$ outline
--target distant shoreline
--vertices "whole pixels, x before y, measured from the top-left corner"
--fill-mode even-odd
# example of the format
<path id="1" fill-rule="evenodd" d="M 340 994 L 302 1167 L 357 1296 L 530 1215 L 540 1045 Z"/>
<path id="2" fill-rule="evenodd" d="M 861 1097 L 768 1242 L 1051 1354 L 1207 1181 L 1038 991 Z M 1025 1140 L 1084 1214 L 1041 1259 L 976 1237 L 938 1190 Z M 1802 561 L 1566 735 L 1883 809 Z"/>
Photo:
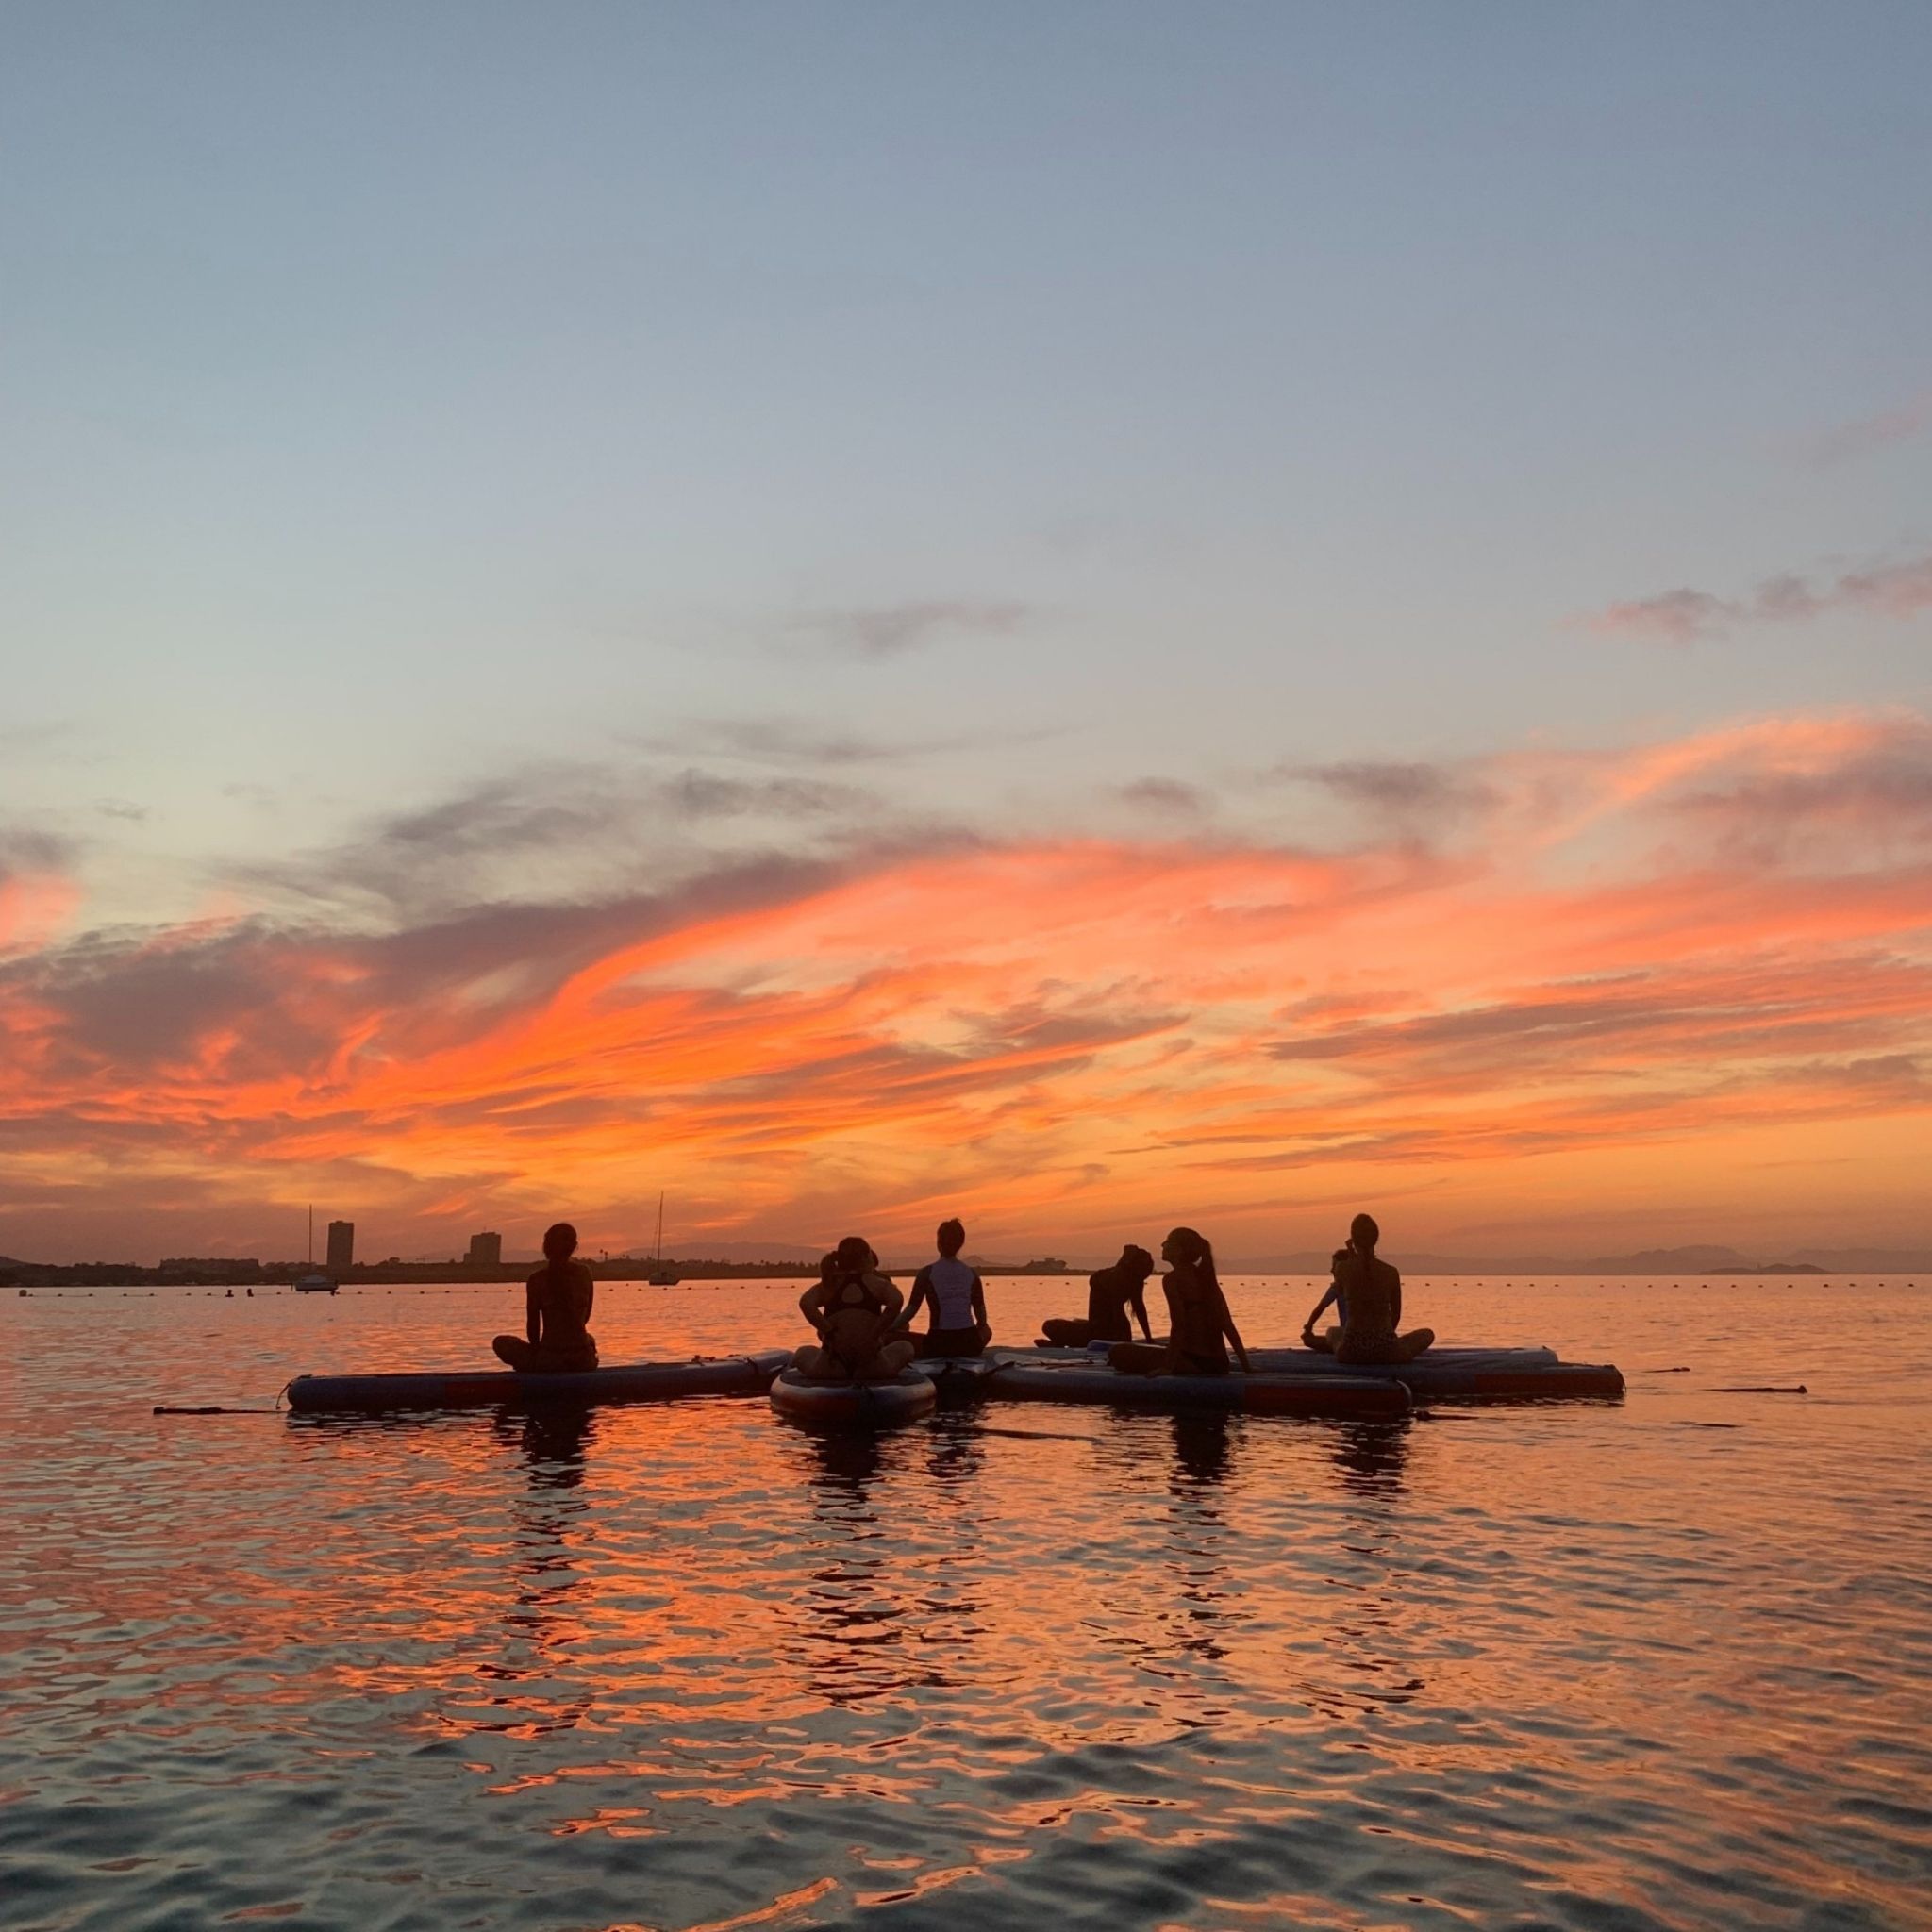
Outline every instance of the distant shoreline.
<path id="1" fill-rule="evenodd" d="M 1724 1279 L 1932 1274 L 1932 1256 L 1878 1256 L 1832 1267 L 1810 1261 L 1719 1265 L 1677 1262 L 1630 1266 L 1586 1263 L 1449 1261 L 1427 1256 L 1409 1262 L 1392 1256 L 1409 1279 L 1459 1278 L 1506 1282 L 1543 1279 Z M 308 1263 L 236 1264 L 190 1270 L 111 1263 L 49 1264 L 0 1261 L 0 1291 L 49 1288 L 290 1289 L 298 1277 L 323 1273 Z M 741 1281 L 809 1279 L 816 1270 L 808 1262 L 650 1261 L 628 1258 L 589 1262 L 594 1279 L 614 1285 L 652 1286 L 651 1275 L 662 1272 L 676 1277 L 672 1285 Z M 481 1268 L 458 1261 L 358 1265 L 333 1276 L 340 1287 L 388 1286 L 521 1285 L 535 1264 L 525 1260 Z M 1325 1260 L 1251 1263 L 1233 1258 L 1221 1266 L 1224 1276 L 1320 1279 L 1327 1274 Z M 1089 1269 L 1082 1263 L 1054 1268 L 984 1262 L 974 1264 L 987 1278 L 1064 1279 L 1084 1287 Z M 884 1263 L 888 1275 L 908 1279 L 923 1261 Z"/>

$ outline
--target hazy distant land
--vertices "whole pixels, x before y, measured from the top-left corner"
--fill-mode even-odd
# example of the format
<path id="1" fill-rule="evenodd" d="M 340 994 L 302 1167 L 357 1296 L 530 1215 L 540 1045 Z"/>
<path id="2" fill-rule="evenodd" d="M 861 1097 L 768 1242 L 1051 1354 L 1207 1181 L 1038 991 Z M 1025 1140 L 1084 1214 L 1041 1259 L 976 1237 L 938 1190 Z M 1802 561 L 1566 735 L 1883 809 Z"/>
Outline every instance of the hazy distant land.
<path id="1" fill-rule="evenodd" d="M 1528 1255 L 1478 1257 L 1391 1248 L 1391 1256 L 1408 1276 L 1474 1275 L 1478 1277 L 1793 1275 L 1932 1272 L 1932 1249 L 1806 1248 L 1786 1258 L 1764 1262 L 1727 1246 L 1693 1245 L 1578 1258 Z M 0 1257 L 0 1289 L 54 1286 L 279 1286 L 315 1270 L 313 1261 L 208 1257 L 156 1265 L 108 1261 L 56 1264 Z M 701 1258 L 585 1256 L 597 1279 L 638 1282 L 661 1269 L 684 1281 L 796 1276 L 816 1265 L 817 1252 L 802 1244 L 724 1244 L 723 1251 Z M 539 1258 L 534 1252 L 490 1267 L 457 1258 L 420 1257 L 355 1264 L 335 1276 L 341 1284 L 520 1281 Z M 1114 1258 L 1113 1253 L 1073 1251 L 1070 1256 L 1007 1259 L 975 1256 L 968 1258 L 988 1275 L 1063 1273 L 1078 1276 Z M 1228 1255 L 1221 1264 L 1224 1274 L 1325 1275 L 1328 1251 L 1307 1250 L 1255 1256 Z M 889 1254 L 884 1265 L 892 1274 L 908 1274 L 930 1256 Z"/>

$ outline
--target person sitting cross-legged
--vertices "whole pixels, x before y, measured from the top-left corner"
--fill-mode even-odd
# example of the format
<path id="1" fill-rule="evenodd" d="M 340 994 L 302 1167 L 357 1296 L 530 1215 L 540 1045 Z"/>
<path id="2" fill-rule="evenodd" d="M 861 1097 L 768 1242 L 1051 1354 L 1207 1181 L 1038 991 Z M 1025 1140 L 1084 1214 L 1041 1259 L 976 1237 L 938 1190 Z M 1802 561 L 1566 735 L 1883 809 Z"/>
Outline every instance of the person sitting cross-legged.
<path id="1" fill-rule="evenodd" d="M 544 1262 L 529 1276 L 526 1285 L 526 1336 L 498 1335 L 492 1342 L 494 1353 L 514 1371 L 526 1374 L 573 1373 L 594 1370 L 598 1363 L 596 1343 L 587 1325 L 594 1301 L 594 1281 L 587 1265 L 574 1258 L 578 1238 L 575 1227 L 561 1222 L 548 1228 L 543 1238 Z"/>
<path id="2" fill-rule="evenodd" d="M 800 1296 L 799 1308 L 818 1333 L 820 1342 L 798 1349 L 792 1365 L 808 1379 L 835 1383 L 891 1380 L 913 1358 L 915 1343 L 892 1333 L 905 1300 L 894 1284 L 877 1271 L 877 1256 L 862 1237 L 847 1236 L 822 1263 L 820 1280 Z"/>

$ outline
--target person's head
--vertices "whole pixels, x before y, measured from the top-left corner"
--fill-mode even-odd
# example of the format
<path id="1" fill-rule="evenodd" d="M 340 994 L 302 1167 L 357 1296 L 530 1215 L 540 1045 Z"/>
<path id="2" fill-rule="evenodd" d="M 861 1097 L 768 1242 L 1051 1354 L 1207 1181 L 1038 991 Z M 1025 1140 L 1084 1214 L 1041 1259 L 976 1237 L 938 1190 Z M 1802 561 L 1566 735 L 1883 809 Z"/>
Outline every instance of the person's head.
<path id="1" fill-rule="evenodd" d="M 1373 1217 L 1364 1212 L 1355 1216 L 1351 1224 L 1351 1245 L 1360 1254 L 1373 1255 L 1379 1240 L 1379 1226 Z"/>
<path id="2" fill-rule="evenodd" d="M 561 1262 L 570 1258 L 577 1248 L 578 1237 L 574 1225 L 561 1222 L 549 1227 L 542 1238 L 542 1248 L 546 1258 L 553 1262 Z"/>
<path id="3" fill-rule="evenodd" d="M 1210 1244 L 1201 1234 L 1190 1227 L 1180 1226 L 1173 1229 L 1163 1242 L 1162 1255 L 1172 1265 L 1194 1270 L 1203 1274 L 1210 1280 L 1216 1279 L 1213 1256 Z"/>
<path id="4" fill-rule="evenodd" d="M 827 1283 L 835 1278 L 839 1271 L 838 1256 L 836 1251 L 827 1251 L 822 1257 L 819 1267 L 820 1281 Z"/>
<path id="5" fill-rule="evenodd" d="M 961 1222 L 957 1218 L 950 1218 L 939 1224 L 936 1233 L 936 1241 L 939 1253 L 948 1258 L 957 1257 L 965 1241 L 965 1230 Z"/>
<path id="6" fill-rule="evenodd" d="M 1144 1280 L 1154 1273 L 1154 1257 L 1146 1248 L 1133 1243 L 1124 1245 L 1118 1265 L 1125 1272 L 1136 1278 Z"/>
<path id="7" fill-rule="evenodd" d="M 856 1236 L 843 1237 L 834 1252 L 835 1264 L 840 1274 L 861 1274 L 876 1267 L 877 1256 L 864 1238 Z"/>
<path id="8" fill-rule="evenodd" d="M 1334 1251 L 1331 1256 L 1331 1277 L 1340 1281 L 1352 1259 L 1352 1251 L 1347 1246 Z"/>

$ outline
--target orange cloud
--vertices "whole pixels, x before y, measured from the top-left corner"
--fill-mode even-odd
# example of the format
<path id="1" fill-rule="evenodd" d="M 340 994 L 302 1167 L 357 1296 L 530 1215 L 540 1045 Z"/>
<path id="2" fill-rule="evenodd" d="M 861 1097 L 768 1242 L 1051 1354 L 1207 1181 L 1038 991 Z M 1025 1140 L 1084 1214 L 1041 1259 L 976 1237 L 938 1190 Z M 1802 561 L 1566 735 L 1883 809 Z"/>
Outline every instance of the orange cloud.
<path id="1" fill-rule="evenodd" d="M 1752 1146 L 1775 1135 L 1780 1161 L 1877 1118 L 1924 1148 L 1932 1089 L 1932 730 L 1913 714 L 1774 720 L 1611 756 L 1499 758 L 1457 780 L 1469 808 L 1444 848 L 1386 827 L 1350 849 L 1307 850 L 1245 840 L 1053 838 L 856 849 L 840 861 L 733 861 L 668 892 L 573 907 L 488 907 L 358 935 L 250 918 L 125 939 L 32 940 L 0 964 L 3 1245 L 13 1252 L 99 1247 L 90 1228 L 149 1227 L 171 1248 L 263 1245 L 269 1204 L 316 1198 L 357 1216 L 380 1252 L 442 1248 L 469 1224 L 540 1224 L 568 1209 L 597 1243 L 636 1241 L 660 1185 L 678 1202 L 683 1247 L 739 1238 L 824 1241 L 849 1224 L 907 1239 L 958 1206 L 982 1245 L 1102 1241 L 1172 1219 L 1209 1221 L 1235 1246 L 1308 1245 L 1339 1202 L 1406 1200 L 1410 1239 L 1441 1239 L 1513 1202 L 1574 1203 L 1653 1174 L 1646 1236 L 1687 1216 L 1734 1213 L 1768 1229 L 1779 1210 L 1752 1181 Z M 1906 1224 L 1921 1210 L 1903 1186 L 1856 1208 Z M 1826 1174 L 1792 1215 L 1854 1200 Z"/>

